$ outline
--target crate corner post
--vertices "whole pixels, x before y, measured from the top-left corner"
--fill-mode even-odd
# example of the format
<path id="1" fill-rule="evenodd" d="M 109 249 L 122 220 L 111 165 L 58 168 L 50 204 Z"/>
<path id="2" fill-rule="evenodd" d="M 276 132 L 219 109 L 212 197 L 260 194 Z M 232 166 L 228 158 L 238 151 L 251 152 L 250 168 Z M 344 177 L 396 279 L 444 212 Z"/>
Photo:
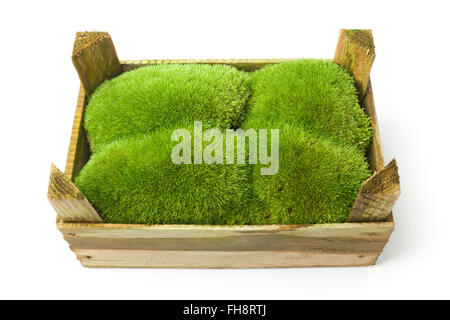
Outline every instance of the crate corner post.
<path id="1" fill-rule="evenodd" d="M 76 69 L 86 94 L 89 95 L 95 90 L 95 88 L 106 80 L 110 79 L 122 73 L 122 66 L 119 60 L 112 40 L 110 36 L 107 32 L 95 32 L 77 32 L 74 44 L 72 56 L 72 61 Z"/>
<path id="2" fill-rule="evenodd" d="M 52 163 L 51 165 L 49 183 L 47 196 L 49 201 L 57 213 L 58 219 L 65 222 L 103 223 L 103 221 L 91 204 L 73 182 L 71 181 Z"/>

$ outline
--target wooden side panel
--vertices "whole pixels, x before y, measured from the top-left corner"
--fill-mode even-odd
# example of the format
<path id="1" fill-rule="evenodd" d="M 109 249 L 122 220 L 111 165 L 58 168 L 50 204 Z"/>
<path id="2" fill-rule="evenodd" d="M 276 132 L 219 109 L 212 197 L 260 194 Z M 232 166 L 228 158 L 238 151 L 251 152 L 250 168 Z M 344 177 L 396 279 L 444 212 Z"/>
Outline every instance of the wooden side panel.
<path id="1" fill-rule="evenodd" d="M 374 173 L 369 179 L 364 182 L 356 198 L 351 211 L 349 215 L 348 222 L 393 221 L 392 209 L 400 194 L 400 185 L 398 169 L 395 159 L 390 162 L 385 168 L 384 163 L 384 159 L 382 151 L 377 117 L 375 107 L 373 93 L 370 78 L 362 105 L 365 112 L 371 119 L 373 137 L 371 146 L 367 155 L 371 168 Z"/>
<path id="2" fill-rule="evenodd" d="M 89 160 L 91 153 L 86 133 L 83 127 L 83 121 L 84 109 L 87 97 L 81 84 L 79 91 L 73 124 L 72 126 L 72 130 L 64 173 L 67 178 L 72 181 L 73 179 Z"/>
<path id="3" fill-rule="evenodd" d="M 232 226 L 146 225 L 86 224 L 75 224 L 59 223 L 58 226 L 64 237 L 83 265 L 89 267 L 171 267 L 194 268 L 237 268 L 333 266 L 366 265 L 374 264 L 389 238 L 394 226 L 393 223 L 306 225 L 240 226 Z"/>
<path id="4" fill-rule="evenodd" d="M 170 60 L 166 59 L 156 60 L 131 60 L 121 61 L 124 73 L 126 71 L 133 70 L 140 67 L 149 65 L 166 64 L 221 64 L 233 66 L 239 70 L 243 70 L 249 72 L 257 70 L 267 65 L 276 64 L 282 62 L 288 61 L 294 59 L 201 59 L 203 60 L 174 59 Z"/>
<path id="5" fill-rule="evenodd" d="M 316 267 L 361 266 L 369 266 L 375 264 L 378 254 L 372 253 L 361 254 L 349 253 L 343 253 L 339 254 L 333 253 L 307 252 L 280 252 L 276 251 L 272 252 L 268 251 L 260 252 L 245 251 L 235 252 L 211 251 L 168 251 L 146 250 L 105 250 L 83 249 L 74 250 L 83 266 L 91 268 L 208 268 L 271 268 Z"/>
<path id="6" fill-rule="evenodd" d="M 362 103 L 362 106 L 366 114 L 370 117 L 371 121 L 372 129 L 372 143 L 369 151 L 367 156 L 372 170 L 374 172 L 382 170 L 384 167 L 384 159 L 381 146 L 381 142 L 379 130 L 378 123 L 374 101 L 373 93 L 371 83 L 369 78 L 369 81 L 365 97 Z"/>
<path id="7" fill-rule="evenodd" d="M 48 191 L 48 199 L 57 213 L 59 219 L 66 222 L 92 222 L 101 223 L 102 220 L 90 203 L 83 195 L 79 189 L 66 177 L 63 174 L 58 168 L 52 164 L 51 167 Z"/>

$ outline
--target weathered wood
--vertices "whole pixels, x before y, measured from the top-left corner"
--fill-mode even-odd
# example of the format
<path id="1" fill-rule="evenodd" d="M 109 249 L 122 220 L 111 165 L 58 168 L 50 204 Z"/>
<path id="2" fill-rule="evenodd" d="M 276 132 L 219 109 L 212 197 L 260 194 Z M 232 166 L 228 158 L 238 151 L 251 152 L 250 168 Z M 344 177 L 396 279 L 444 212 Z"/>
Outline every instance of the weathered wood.
<path id="1" fill-rule="evenodd" d="M 379 132 L 378 121 L 374 101 L 373 93 L 371 83 L 369 78 L 369 83 L 366 92 L 365 97 L 362 103 L 362 106 L 367 116 L 369 116 L 371 120 L 372 132 L 372 142 L 367 154 L 368 161 L 372 172 L 376 172 L 381 171 L 384 167 L 384 159 L 381 146 L 381 141 Z M 393 222 L 393 218 L 392 211 L 388 216 L 385 221 Z"/>
<path id="2" fill-rule="evenodd" d="M 73 122 L 72 129 L 64 173 L 67 178 L 72 181 L 74 178 L 89 160 L 91 153 L 86 133 L 83 127 L 83 120 L 84 110 L 86 103 L 86 97 L 82 84 L 80 88 Z"/>
<path id="3" fill-rule="evenodd" d="M 375 264 L 378 254 L 373 252 L 363 253 L 345 253 L 297 252 L 290 252 L 266 251 L 262 252 L 244 251 L 237 252 L 223 251 L 171 251 L 149 250 L 107 250 L 85 249 L 74 249 L 78 259 L 84 267 L 93 268 L 288 268 L 313 267 L 369 266 Z"/>
<path id="4" fill-rule="evenodd" d="M 74 65 L 78 73 L 81 82 L 87 95 L 91 94 L 95 89 L 99 85 L 106 80 L 114 77 L 122 73 L 122 67 L 117 56 L 115 48 L 111 38 L 109 34 L 105 32 L 77 32 L 73 50 L 72 59 Z"/>
<path id="5" fill-rule="evenodd" d="M 365 97 L 362 103 L 362 107 L 367 115 L 371 119 L 372 133 L 372 142 L 369 150 L 367 155 L 369 162 L 371 168 L 373 172 L 382 170 L 384 166 L 384 159 L 381 146 L 381 141 L 379 132 L 378 121 L 375 108 L 373 93 L 371 83 L 369 78 L 369 81 L 365 96 Z"/>
<path id="6" fill-rule="evenodd" d="M 235 268 L 294 267 L 368 265 L 374 264 L 393 231 L 394 223 L 386 222 L 382 223 L 356 223 L 305 225 L 218 226 L 174 225 L 139 225 L 58 223 L 58 228 L 83 265 L 87 267 L 172 267 L 195 268 Z"/>
<path id="7" fill-rule="evenodd" d="M 371 120 L 373 136 L 371 147 L 368 153 L 368 157 L 371 168 L 375 173 L 362 186 L 356 198 L 348 219 L 349 222 L 386 221 L 391 213 L 391 210 L 400 193 L 398 172 L 395 160 L 383 169 L 384 165 L 384 161 L 382 153 L 377 119 L 375 109 L 372 89 L 370 82 L 370 70 L 375 57 L 374 44 L 371 30 L 347 30 L 345 29 L 340 31 L 340 35 L 335 53 L 334 62 L 339 64 L 346 68 L 354 78 L 361 105 Z"/>
<path id="8" fill-rule="evenodd" d="M 345 29 L 341 30 L 333 61 L 346 68 L 354 78 L 356 87 L 358 91 L 360 102 L 364 99 L 369 81 L 371 67 L 375 57 L 375 47 L 371 30 L 353 29 Z"/>
<path id="9" fill-rule="evenodd" d="M 124 73 L 126 71 L 133 70 L 140 67 L 149 65 L 166 64 L 220 64 L 233 66 L 239 70 L 250 72 L 257 70 L 265 66 L 279 63 L 289 61 L 295 59 L 202 59 L 198 60 L 186 59 L 163 59 L 159 60 L 156 59 L 152 60 L 129 60 L 121 61 Z"/>
<path id="10" fill-rule="evenodd" d="M 76 186 L 66 177 L 63 174 L 56 166 L 51 164 L 50 177 L 48 191 L 48 199 L 54 208 L 58 215 L 59 219 L 65 222 L 90 222 L 101 223 L 102 220 L 90 203 Z"/>
<path id="11" fill-rule="evenodd" d="M 400 194 L 400 186 L 397 163 L 394 158 L 387 166 L 380 171 L 374 173 L 368 180 L 363 183 L 357 196 L 349 216 L 348 222 L 358 222 L 381 221 L 385 221 L 391 212 L 394 205 Z"/>

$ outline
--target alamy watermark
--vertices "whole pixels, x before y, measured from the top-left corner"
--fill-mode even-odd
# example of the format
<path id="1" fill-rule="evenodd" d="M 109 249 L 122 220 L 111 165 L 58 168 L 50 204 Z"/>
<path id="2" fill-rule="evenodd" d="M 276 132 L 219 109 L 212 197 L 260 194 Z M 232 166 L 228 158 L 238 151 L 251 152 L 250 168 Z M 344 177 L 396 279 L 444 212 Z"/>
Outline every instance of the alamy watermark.
<path id="1" fill-rule="evenodd" d="M 191 132 L 186 129 L 178 129 L 174 130 L 171 136 L 172 141 L 180 141 L 172 150 L 171 157 L 173 164 L 236 164 L 245 164 L 247 155 L 249 164 L 255 164 L 259 163 L 264 166 L 260 169 L 260 175 L 273 175 L 277 173 L 279 168 L 279 129 L 259 129 L 258 131 L 254 129 L 248 129 L 244 131 L 243 129 L 227 129 L 224 135 L 221 130 L 214 128 L 208 129 L 203 133 L 203 126 L 201 121 L 194 121 L 193 137 L 191 137 Z M 270 130 L 270 153 L 268 146 L 268 134 Z M 248 149 L 245 143 L 248 141 Z M 192 162 L 192 150 L 194 154 Z M 192 149 L 192 139 L 194 144 Z M 202 144 L 206 142 L 206 147 Z"/>

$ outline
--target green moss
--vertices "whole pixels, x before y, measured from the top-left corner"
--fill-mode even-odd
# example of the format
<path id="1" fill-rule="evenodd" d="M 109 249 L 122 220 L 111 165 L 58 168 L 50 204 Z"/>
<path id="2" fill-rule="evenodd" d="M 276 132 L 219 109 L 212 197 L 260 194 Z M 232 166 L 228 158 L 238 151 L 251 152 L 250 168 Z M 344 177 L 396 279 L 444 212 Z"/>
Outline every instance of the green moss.
<path id="1" fill-rule="evenodd" d="M 225 66 L 193 65 L 162 65 L 141 68 L 124 74 L 100 86 L 91 97 L 85 115 L 85 124 L 94 153 L 88 163 L 76 178 L 75 183 L 98 211 L 106 223 L 185 224 L 301 224 L 345 222 L 361 183 L 371 175 L 363 153 L 371 141 L 370 123 L 359 105 L 353 79 L 347 72 L 336 64 L 319 60 L 305 59 L 268 66 L 250 75 Z M 171 134 L 175 128 L 189 128 L 192 137 L 193 121 L 203 121 L 204 129 L 209 127 L 232 128 L 241 126 L 247 115 L 243 128 L 266 129 L 280 129 L 278 174 L 265 176 L 260 174 L 261 165 L 197 164 L 174 164 L 171 160 L 172 149 L 178 142 L 171 142 Z"/>
<path id="2" fill-rule="evenodd" d="M 248 74 L 232 67 L 221 65 L 203 65 L 188 64 L 184 65 L 160 65 L 143 67 L 136 70 L 127 72 L 99 86 L 90 98 L 85 114 L 84 122 L 91 145 L 92 150 L 96 151 L 102 146 L 119 138 L 153 132 L 159 128 L 177 127 L 179 123 L 189 120 L 203 121 L 207 125 L 222 128 L 237 127 L 241 125 L 244 117 L 246 101 L 250 93 L 250 78 Z"/>
<path id="3" fill-rule="evenodd" d="M 75 183 L 98 211 L 104 221 L 108 223 L 180 224 L 231 224 L 240 222 L 239 212 L 246 204 L 250 187 L 247 167 L 243 165 L 214 165 L 173 164 L 171 160 L 171 151 L 176 142 L 171 142 L 172 129 L 162 129 L 145 137 L 139 136 L 118 140 L 106 146 L 92 156 L 90 160 L 75 179 Z"/>
<path id="4" fill-rule="evenodd" d="M 353 79 L 346 70 L 336 64 L 322 60 L 302 59 L 265 67 L 254 73 L 252 97 L 250 101 L 250 111 L 247 122 L 246 127 L 262 128 L 266 126 L 273 127 L 281 127 L 286 123 L 296 126 L 301 126 L 306 130 L 317 136 L 327 137 L 340 143 L 344 142 L 350 145 L 357 145 L 362 150 L 366 150 L 371 140 L 371 130 L 370 121 L 358 104 L 357 94 Z"/>
<path id="5" fill-rule="evenodd" d="M 287 125 L 280 129 L 279 148 L 279 172 L 274 175 L 260 175 L 260 164 L 254 166 L 252 179 L 255 197 L 248 210 L 252 212 L 252 223 L 259 224 L 304 224 L 345 222 L 347 218 L 357 193 L 363 181 L 370 176 L 368 164 L 360 151 L 352 146 L 334 143 L 327 139 L 314 136 L 299 127 L 294 127 Z"/>

